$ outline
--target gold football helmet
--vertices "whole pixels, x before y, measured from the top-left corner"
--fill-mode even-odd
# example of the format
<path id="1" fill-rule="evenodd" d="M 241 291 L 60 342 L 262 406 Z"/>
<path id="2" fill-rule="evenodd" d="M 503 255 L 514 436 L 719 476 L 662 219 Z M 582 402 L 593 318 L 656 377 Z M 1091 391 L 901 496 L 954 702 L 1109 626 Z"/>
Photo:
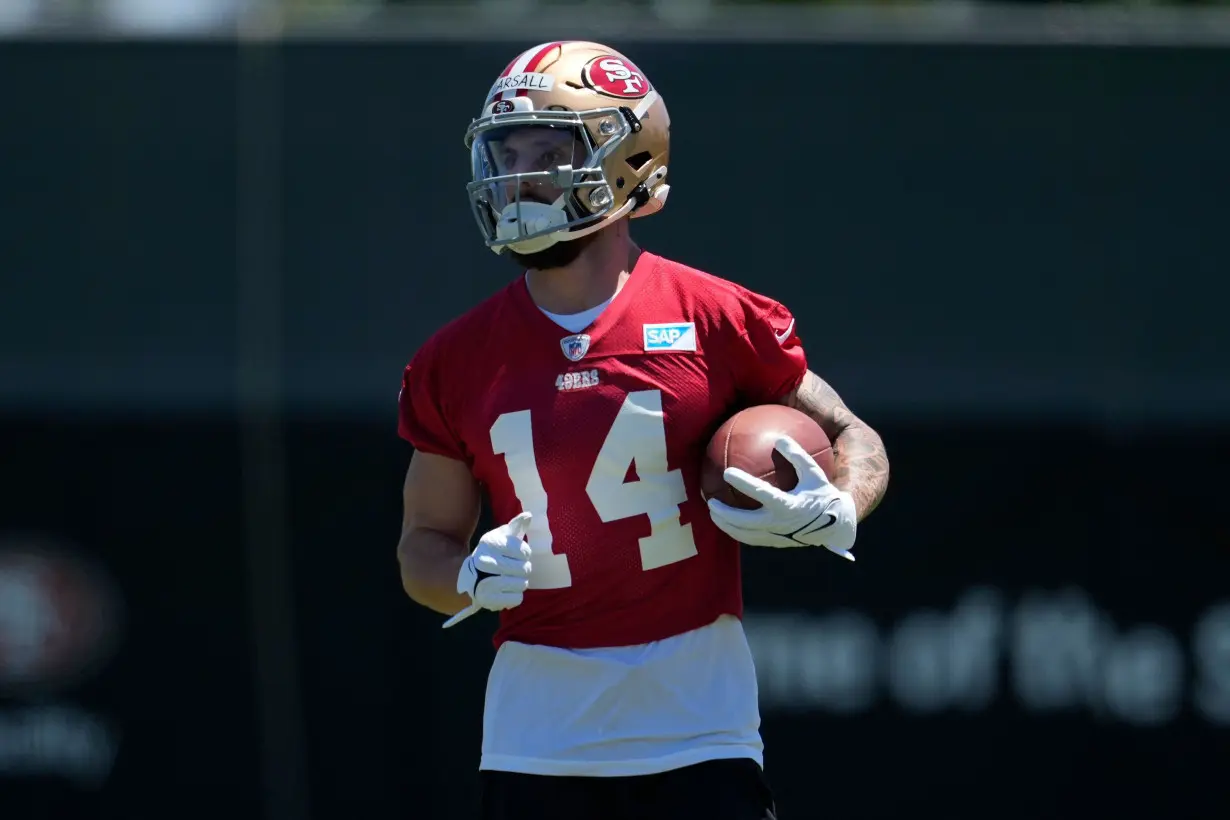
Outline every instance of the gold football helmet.
<path id="1" fill-rule="evenodd" d="M 642 72 L 619 52 L 594 42 L 549 42 L 527 50 L 510 63 L 487 93 L 480 116 L 470 124 L 464 140 L 472 155 L 472 180 L 467 187 L 471 206 L 488 246 L 498 254 L 506 248 L 525 255 L 539 252 L 557 243 L 588 235 L 626 216 L 641 217 L 662 209 L 668 196 L 669 117 L 664 102 Z"/>

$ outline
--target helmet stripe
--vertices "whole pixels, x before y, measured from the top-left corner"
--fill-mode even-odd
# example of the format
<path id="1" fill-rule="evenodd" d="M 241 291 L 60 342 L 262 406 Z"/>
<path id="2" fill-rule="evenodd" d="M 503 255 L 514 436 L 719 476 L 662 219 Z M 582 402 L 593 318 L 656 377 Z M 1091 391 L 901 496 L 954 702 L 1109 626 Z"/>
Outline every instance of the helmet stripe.
<path id="1" fill-rule="evenodd" d="M 533 71 L 540 71 L 542 67 L 541 63 L 557 48 L 561 47 L 563 44 L 559 42 L 552 42 L 544 45 L 536 51 L 534 55 L 528 63 L 528 70 Z"/>
<path id="2" fill-rule="evenodd" d="M 562 44 L 558 42 L 550 42 L 530 49 L 519 56 L 509 67 L 501 77 L 509 76 L 536 69 L 539 63 L 548 56 L 550 52 Z M 527 92 L 523 89 L 505 91 L 497 95 L 497 99 L 509 99 L 516 96 L 524 96 Z"/>
<path id="3" fill-rule="evenodd" d="M 532 71 L 539 71 L 539 65 L 548 55 L 560 45 L 559 43 L 549 43 L 537 49 L 527 64 L 527 70 Z M 526 89 L 521 89 L 516 92 L 516 96 L 525 96 L 529 93 Z"/>

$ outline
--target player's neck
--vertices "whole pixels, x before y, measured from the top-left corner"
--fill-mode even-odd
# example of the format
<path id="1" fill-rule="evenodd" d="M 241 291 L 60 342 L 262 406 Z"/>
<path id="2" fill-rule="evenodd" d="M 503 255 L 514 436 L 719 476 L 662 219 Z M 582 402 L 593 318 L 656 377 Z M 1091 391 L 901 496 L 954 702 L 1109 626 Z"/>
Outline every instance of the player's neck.
<path id="1" fill-rule="evenodd" d="M 579 257 L 568 265 L 560 268 L 528 271 L 526 283 L 532 299 L 540 307 L 549 312 L 564 315 L 579 313 L 595 307 L 611 299 L 621 289 L 628 278 L 640 251 L 625 231 L 612 231 L 586 247 Z"/>

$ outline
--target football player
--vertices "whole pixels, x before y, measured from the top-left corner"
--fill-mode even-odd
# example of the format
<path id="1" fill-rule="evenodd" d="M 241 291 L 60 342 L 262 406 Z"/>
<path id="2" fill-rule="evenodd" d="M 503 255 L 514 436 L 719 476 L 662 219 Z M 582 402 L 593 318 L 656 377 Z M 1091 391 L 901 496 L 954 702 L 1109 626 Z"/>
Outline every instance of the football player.
<path id="1" fill-rule="evenodd" d="M 486 245 L 520 267 L 514 281 L 428 339 L 403 372 L 398 431 L 415 449 L 405 480 L 403 526 L 398 552 L 404 589 L 415 602 L 448 616 L 486 608 L 500 613 L 485 705 L 480 772 L 484 820 L 704 818 L 708 820 L 765 820 L 774 816 L 773 799 L 764 777 L 754 664 L 741 625 L 740 543 L 765 547 L 820 546 L 852 559 L 857 523 L 878 505 L 888 482 L 888 460 L 880 437 L 807 367 L 795 319 L 780 303 L 722 279 L 639 249 L 629 237 L 629 221 L 659 212 L 667 201 L 670 121 L 660 94 L 633 62 L 611 48 L 588 42 L 552 42 L 529 49 L 512 60 L 492 86 L 465 137 L 473 157 L 469 199 Z M 798 408 L 818 420 L 835 444 L 836 468 L 830 481 L 801 447 L 786 438 L 777 446 L 803 476 L 796 490 L 787 493 L 734 470 L 726 480 L 763 503 L 757 511 L 740 510 L 701 498 L 699 475 L 705 446 L 720 423 L 741 407 L 776 402 Z M 472 543 L 485 491 L 498 526 Z M 836 523 L 805 536 L 806 525 L 829 512 Z M 748 185 L 766 170 L 748 166 Z"/>

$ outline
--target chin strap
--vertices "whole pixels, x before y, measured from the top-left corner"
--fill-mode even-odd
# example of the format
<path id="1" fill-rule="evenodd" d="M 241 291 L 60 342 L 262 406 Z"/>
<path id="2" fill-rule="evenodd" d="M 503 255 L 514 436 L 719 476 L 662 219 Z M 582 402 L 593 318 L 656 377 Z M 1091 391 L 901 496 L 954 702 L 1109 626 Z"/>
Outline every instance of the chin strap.
<path id="1" fill-rule="evenodd" d="M 559 241 L 561 230 L 551 230 L 565 228 L 568 223 L 568 216 L 563 206 L 565 195 L 561 195 L 554 203 L 550 204 L 528 201 L 510 203 L 503 208 L 496 226 L 496 239 L 509 240 L 525 235 L 548 231 L 542 234 L 491 248 L 497 254 L 507 248 L 519 253 L 530 254 L 542 251 Z"/>
<path id="2" fill-rule="evenodd" d="M 622 206 L 594 223 L 575 230 L 567 230 L 568 216 L 564 208 L 565 194 L 550 204 L 535 202 L 515 202 L 504 206 L 496 226 L 496 239 L 509 240 L 521 235 L 549 231 L 538 236 L 493 247 L 493 252 L 499 254 L 506 248 L 518 253 L 531 254 L 540 252 L 561 241 L 570 241 L 589 235 L 630 214 L 634 217 L 654 213 L 664 206 L 671 187 L 664 183 L 668 169 L 663 165 L 636 187 Z"/>

